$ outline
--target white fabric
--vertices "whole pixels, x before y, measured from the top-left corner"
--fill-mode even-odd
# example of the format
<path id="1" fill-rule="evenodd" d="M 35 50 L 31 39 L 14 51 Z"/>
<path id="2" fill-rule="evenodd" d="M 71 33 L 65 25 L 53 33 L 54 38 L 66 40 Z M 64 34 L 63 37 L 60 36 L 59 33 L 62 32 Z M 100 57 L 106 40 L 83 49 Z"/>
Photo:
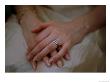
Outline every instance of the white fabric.
<path id="1" fill-rule="evenodd" d="M 40 62 L 38 64 L 36 72 L 103 72 L 103 71 L 106 71 L 104 70 L 105 69 L 105 53 L 102 52 L 101 48 L 99 47 L 99 44 L 97 42 L 99 38 L 97 38 L 99 35 L 98 35 L 98 32 L 95 32 L 88 35 L 84 38 L 84 40 L 80 43 L 72 47 L 72 49 L 70 50 L 71 59 L 69 61 L 66 61 L 64 60 L 64 63 L 65 63 L 64 66 L 62 68 L 58 68 L 57 66 L 47 67 L 43 62 Z M 27 45 L 23 36 L 22 31 L 20 25 L 18 23 L 16 17 L 14 15 L 9 19 L 6 24 L 6 55 L 5 55 L 5 67 L 6 67 L 6 70 L 7 72 L 33 72 L 33 70 L 30 64 L 27 62 L 25 55 L 26 54 Z M 57 12 L 61 10 L 55 10 L 55 9 L 52 10 L 49 10 L 50 9 L 44 8 L 44 7 L 36 7 L 36 9 L 39 11 L 39 17 L 45 21 L 53 20 L 53 19 L 58 21 L 68 21 L 68 20 L 72 20 L 67 15 L 62 14 L 60 12 Z M 89 9 L 87 9 L 84 7 L 84 9 L 82 7 L 78 7 L 78 8 L 76 7 L 75 8 L 73 7 L 74 9 L 77 8 L 76 10 L 79 12 L 77 13 L 77 15 L 74 14 L 74 16 L 72 16 L 73 19 L 78 16 L 79 16 L 78 13 L 80 13 L 81 16 L 81 12 L 82 14 L 86 13 Z M 56 9 L 60 9 L 60 7 L 57 8 L 53 6 L 51 6 L 51 8 L 56 8 Z M 68 11 L 68 13 L 71 13 L 71 11 L 70 12 Z M 79 11 L 78 11 L 78 8 L 79 8 Z M 69 9 L 72 10 L 72 9 Z M 80 9 L 83 9 L 83 10 Z"/>

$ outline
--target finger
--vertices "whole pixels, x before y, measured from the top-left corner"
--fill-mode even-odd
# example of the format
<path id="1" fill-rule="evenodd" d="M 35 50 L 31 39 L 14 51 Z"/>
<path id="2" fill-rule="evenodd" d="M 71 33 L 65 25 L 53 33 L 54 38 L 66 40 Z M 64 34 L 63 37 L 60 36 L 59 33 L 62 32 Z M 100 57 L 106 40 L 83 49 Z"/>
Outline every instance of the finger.
<path id="1" fill-rule="evenodd" d="M 30 50 L 30 48 L 27 48 L 26 55 L 27 56 L 29 54 Z"/>
<path id="2" fill-rule="evenodd" d="M 57 51 L 55 50 L 53 51 L 52 51 L 50 55 L 51 55 L 51 57 L 55 56 L 57 53 Z M 55 65 L 55 63 L 52 63 L 52 65 Z M 51 65 L 50 62 L 49 64 Z"/>
<path id="3" fill-rule="evenodd" d="M 29 60 L 33 58 L 36 54 L 39 54 L 37 53 L 42 51 L 41 50 L 47 46 L 47 45 L 53 41 L 55 37 L 50 35 L 48 37 L 42 41 L 37 45 L 36 46 L 29 54 L 28 57 Z"/>
<path id="4" fill-rule="evenodd" d="M 42 24 L 38 27 L 34 29 L 32 29 L 32 32 L 35 33 L 40 31 L 48 27 L 51 23 L 50 22 L 48 23 L 44 23 Z"/>
<path id="5" fill-rule="evenodd" d="M 32 67 L 34 71 L 36 71 L 37 65 L 37 63 L 32 61 L 31 60 Z"/>
<path id="6" fill-rule="evenodd" d="M 70 55 L 68 51 L 64 56 L 65 61 L 66 60 L 70 60 Z"/>
<path id="7" fill-rule="evenodd" d="M 70 55 L 68 51 L 67 51 L 64 56 L 63 58 L 66 60 L 69 60 L 70 59 Z M 58 53 L 61 49 L 61 47 L 58 47 L 57 49 Z"/>
<path id="8" fill-rule="evenodd" d="M 61 59 L 57 61 L 57 66 L 59 67 L 63 67 L 64 64 L 62 58 Z"/>
<path id="9" fill-rule="evenodd" d="M 39 54 L 38 52 L 38 56 L 37 54 L 33 59 L 33 61 L 39 61 L 48 54 L 50 53 L 57 48 L 57 45 L 54 43 L 52 42 L 44 48 Z"/>
<path id="10" fill-rule="evenodd" d="M 61 59 L 62 60 L 58 60 L 56 63 L 56 64 L 58 67 L 62 67 L 63 65 L 63 60 Z M 55 56 L 57 53 L 57 51 L 55 50 L 51 53 L 51 57 Z"/>
<path id="11" fill-rule="evenodd" d="M 50 65 L 49 61 L 48 63 L 49 59 L 47 56 L 43 58 L 44 63 L 48 66 L 50 66 Z"/>
<path id="12" fill-rule="evenodd" d="M 50 33 L 48 30 L 49 29 L 46 29 L 44 30 L 37 35 L 36 37 L 35 44 L 30 48 L 28 48 L 27 52 L 27 56 L 29 52 L 33 50 L 32 49 L 44 39 L 48 37 Z"/>
<path id="13" fill-rule="evenodd" d="M 68 50 L 68 44 L 65 44 L 59 52 L 59 53 L 52 57 L 49 61 L 49 63 L 55 62 L 59 60 L 59 59 L 63 57 Z"/>
<path id="14" fill-rule="evenodd" d="M 37 35 L 36 40 L 35 40 L 37 44 L 43 40 L 43 39 L 47 38 L 50 34 L 51 32 L 47 29 L 44 30 Z"/>

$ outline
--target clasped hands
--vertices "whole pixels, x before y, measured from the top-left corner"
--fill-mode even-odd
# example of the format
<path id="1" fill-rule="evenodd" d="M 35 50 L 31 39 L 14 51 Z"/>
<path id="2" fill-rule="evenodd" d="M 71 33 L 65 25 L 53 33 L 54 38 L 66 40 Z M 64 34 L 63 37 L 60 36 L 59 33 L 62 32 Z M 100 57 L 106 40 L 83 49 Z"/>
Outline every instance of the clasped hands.
<path id="1" fill-rule="evenodd" d="M 80 42 L 84 34 L 81 30 L 83 30 L 79 28 L 81 27 L 76 26 L 79 24 L 73 24 L 69 22 L 61 23 L 57 22 L 53 21 L 55 22 L 50 22 L 44 23 L 38 26 L 35 27 L 37 28 L 32 29 L 32 33 L 36 34 L 35 40 L 35 44 L 30 48 L 29 48 L 26 56 L 27 56 L 28 61 L 30 61 L 34 70 L 35 70 L 37 66 L 37 62 L 42 61 L 44 61 L 47 66 L 55 65 L 55 63 L 58 67 L 62 67 L 64 65 L 63 60 L 63 59 L 68 60 L 70 59 L 69 49 L 75 44 Z"/>

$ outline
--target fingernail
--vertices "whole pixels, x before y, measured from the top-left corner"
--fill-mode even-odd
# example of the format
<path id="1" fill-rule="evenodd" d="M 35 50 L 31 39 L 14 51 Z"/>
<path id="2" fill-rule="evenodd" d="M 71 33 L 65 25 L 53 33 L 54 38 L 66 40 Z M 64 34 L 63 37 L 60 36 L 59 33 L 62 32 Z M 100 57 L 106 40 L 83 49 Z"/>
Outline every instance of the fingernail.
<path id="1" fill-rule="evenodd" d="M 70 55 L 66 55 L 67 60 L 70 60 Z"/>
<path id="2" fill-rule="evenodd" d="M 52 65 L 50 64 L 48 60 L 47 65 L 50 66 Z"/>
<path id="3" fill-rule="evenodd" d="M 51 58 L 49 61 L 49 63 L 50 65 L 53 61 Z"/>
<path id="4" fill-rule="evenodd" d="M 61 61 L 58 61 L 57 63 L 58 67 L 63 67 L 63 65 Z"/>
<path id="5" fill-rule="evenodd" d="M 33 67 L 34 71 L 36 67 L 35 66 L 34 64 Z"/>
<path id="6" fill-rule="evenodd" d="M 36 66 L 34 62 L 33 62 L 32 66 L 34 71 L 36 71 Z"/>

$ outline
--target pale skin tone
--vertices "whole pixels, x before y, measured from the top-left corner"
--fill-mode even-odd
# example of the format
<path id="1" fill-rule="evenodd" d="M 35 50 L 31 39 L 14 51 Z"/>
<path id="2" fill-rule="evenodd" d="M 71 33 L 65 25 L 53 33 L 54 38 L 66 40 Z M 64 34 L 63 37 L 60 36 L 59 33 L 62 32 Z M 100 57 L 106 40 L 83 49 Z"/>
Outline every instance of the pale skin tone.
<path id="1" fill-rule="evenodd" d="M 35 12 L 32 10 L 33 6 L 15 6 L 16 11 L 18 19 L 20 18 L 21 21 L 20 24 L 21 25 L 25 40 L 26 40 L 28 47 L 26 56 L 28 60 L 32 65 L 33 69 L 35 70 L 37 66 L 37 63 L 33 62 L 32 59 L 33 58 L 31 55 L 31 58 L 28 58 L 28 54 L 36 44 L 43 40 L 46 36 L 43 32 L 35 33 L 37 34 L 33 33 L 32 34 L 32 29 L 37 27 L 41 25 L 42 25 L 43 22 L 39 20 L 36 16 Z M 46 55 L 43 59 L 44 63 L 48 66 L 50 66 L 49 61 L 48 63 L 49 57 L 47 56 Z M 55 64 L 59 67 L 62 67 L 63 65 L 63 60 L 62 59 L 53 64 L 54 66 Z M 69 53 L 67 53 L 69 52 L 65 53 L 64 57 L 62 57 L 66 60 L 69 60 L 70 56 L 69 58 Z M 58 54 L 57 50 L 52 51 L 54 52 L 49 53 L 51 57 L 52 56 L 54 56 L 57 52 Z M 21 15 L 23 11 L 23 16 L 21 16 Z M 41 38 L 39 39 L 36 38 Z"/>
<path id="2" fill-rule="evenodd" d="M 67 22 L 63 22 L 51 21 L 44 23 L 39 22 L 39 20 L 38 19 L 33 17 L 33 21 L 39 23 L 39 26 L 34 28 L 31 28 L 31 33 L 29 29 L 29 31 L 32 36 L 36 37 L 36 40 L 31 43 L 31 39 L 29 43 L 32 44 L 29 46 L 29 50 L 27 54 L 28 59 L 31 60 L 31 61 L 33 65 L 33 62 L 35 67 L 35 62 L 38 62 L 46 59 L 47 62 L 48 60 L 48 64 L 58 63 L 59 61 L 63 63 L 62 60 L 63 57 L 66 57 L 64 58 L 69 59 L 68 50 L 73 46 L 78 43 L 82 41 L 86 35 L 104 26 L 105 24 L 106 19 L 105 6 L 98 6 L 90 12 L 85 15 L 79 17 L 74 20 Z M 25 26 L 26 17 L 29 17 L 28 14 L 26 14 L 23 19 L 23 16 L 22 19 L 23 20 L 22 23 L 21 22 L 22 28 L 24 24 Z M 59 46 L 60 44 L 60 48 L 57 52 L 56 49 L 57 47 L 53 41 L 56 41 Z M 50 58 L 48 58 L 48 54 L 51 54 Z M 27 26 L 27 28 L 30 28 L 30 26 Z M 31 13 L 29 12 L 25 11 L 27 12 L 25 13 Z M 32 24 L 34 22 L 30 23 Z M 23 28 L 24 30 L 25 28 L 25 27 Z M 33 16 L 35 15 L 30 15 Z"/>

